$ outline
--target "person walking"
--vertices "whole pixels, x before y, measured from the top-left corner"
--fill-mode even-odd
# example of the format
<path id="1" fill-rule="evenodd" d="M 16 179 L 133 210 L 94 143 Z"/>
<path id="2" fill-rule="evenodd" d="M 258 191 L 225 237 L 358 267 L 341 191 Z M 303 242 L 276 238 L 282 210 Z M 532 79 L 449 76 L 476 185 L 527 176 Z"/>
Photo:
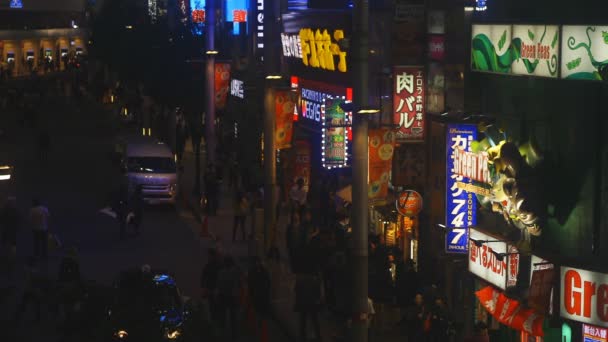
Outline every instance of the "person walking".
<path id="1" fill-rule="evenodd" d="M 220 310 L 219 311 L 219 316 L 220 328 L 229 330 L 232 341 L 237 341 L 237 334 L 238 330 L 237 325 L 237 306 L 240 295 L 241 283 L 241 273 L 236 264 L 232 256 L 229 255 L 224 257 L 223 267 L 218 274 L 217 289 Z M 226 325 L 226 318 L 228 319 L 228 323 Z"/>
<path id="2" fill-rule="evenodd" d="M 48 297 L 49 279 L 47 275 L 40 269 L 35 257 L 29 257 L 26 262 L 25 275 L 25 288 L 23 292 L 22 297 L 15 314 L 15 318 L 18 323 L 20 323 L 23 315 L 27 313 L 29 307 L 33 305 L 34 313 L 34 317 L 37 322 L 41 321 L 42 307 L 45 297 Z"/>
<path id="3" fill-rule="evenodd" d="M 303 210 L 306 206 L 308 194 L 308 188 L 305 184 L 304 178 L 298 178 L 295 185 L 291 188 L 289 192 L 289 196 L 291 207 L 291 212 L 292 216 L 295 211 L 299 211 L 302 216 Z"/>
<path id="4" fill-rule="evenodd" d="M 34 199 L 32 202 L 32 206 L 29 212 L 29 218 L 33 233 L 33 245 L 34 257 L 39 258 L 46 259 L 48 255 L 48 234 L 50 213 L 46 206 L 42 205 L 39 199 Z"/>
<path id="5" fill-rule="evenodd" d="M 253 256 L 248 274 L 248 283 L 249 297 L 256 313 L 258 331 L 261 331 L 269 318 L 271 314 L 271 305 L 270 301 L 271 297 L 271 283 L 270 274 L 259 257 L 254 257 Z"/>
<path id="6" fill-rule="evenodd" d="M 136 235 L 139 235 L 143 218 L 144 205 L 145 205 L 143 197 L 143 189 L 141 184 L 138 184 L 129 202 L 128 203 L 130 207 L 130 213 L 128 214 L 133 214 L 131 221 Z"/>
<path id="7" fill-rule="evenodd" d="M 431 310 L 430 314 L 431 322 L 431 327 L 429 337 L 430 342 L 441 342 L 448 341 L 450 333 L 451 327 L 451 317 L 444 299 L 440 296 L 435 298 L 434 305 Z"/>
<path id="8" fill-rule="evenodd" d="M 293 273 L 298 265 L 297 260 L 298 255 L 297 253 L 297 249 L 300 233 L 300 217 L 299 213 L 295 212 L 291 217 L 291 221 L 288 226 L 286 230 L 286 245 L 289 258 L 290 266 Z"/>
<path id="9" fill-rule="evenodd" d="M 246 217 L 249 209 L 249 203 L 247 198 L 242 191 L 238 191 L 235 198 L 234 207 L 234 219 L 232 241 L 235 242 L 236 240 L 236 236 L 239 229 L 240 228 L 242 235 L 242 240 L 246 242 L 246 229 L 245 225 L 246 221 Z"/>
<path id="10" fill-rule="evenodd" d="M 66 325 L 74 320 L 76 303 L 80 300 L 80 295 L 82 292 L 80 266 L 77 250 L 75 247 L 71 247 L 63 257 L 60 263 L 58 271 L 57 286 L 59 297 L 59 303 L 63 309 L 63 312 Z"/>
<path id="11" fill-rule="evenodd" d="M 424 302 L 424 298 L 421 293 L 417 293 L 414 298 L 413 304 L 408 307 L 407 313 L 400 322 L 403 328 L 405 328 L 407 336 L 407 341 L 410 342 L 427 341 L 428 334 L 430 330 L 430 320 L 429 313 Z"/>
<path id="12" fill-rule="evenodd" d="M 207 200 L 207 205 L 208 213 L 211 217 L 217 215 L 217 209 L 219 205 L 218 201 L 219 189 L 218 177 L 217 176 L 216 169 L 213 164 L 209 164 L 206 169 L 204 179 L 205 189 Z"/>
<path id="13" fill-rule="evenodd" d="M 209 310 L 209 319 L 215 321 L 219 320 L 218 298 L 216 295 L 217 285 L 219 273 L 222 268 L 221 258 L 216 249 L 210 248 L 208 251 L 208 262 L 204 267 L 201 274 L 200 283 L 203 301 L 207 301 Z"/>
<path id="14" fill-rule="evenodd" d="M 321 340 L 321 335 L 319 317 L 319 312 L 321 304 L 321 284 L 318 276 L 314 274 L 296 274 L 295 295 L 295 303 L 294 310 L 299 314 L 300 328 L 300 341 L 307 341 L 307 324 L 310 319 L 312 324 L 316 340 Z"/>

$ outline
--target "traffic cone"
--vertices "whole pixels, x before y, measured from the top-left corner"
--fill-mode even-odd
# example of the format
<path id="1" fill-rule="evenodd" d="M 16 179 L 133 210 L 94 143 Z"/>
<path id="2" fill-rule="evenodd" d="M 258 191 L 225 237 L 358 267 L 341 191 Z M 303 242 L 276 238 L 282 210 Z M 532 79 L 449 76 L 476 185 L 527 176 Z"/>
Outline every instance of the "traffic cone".
<path id="1" fill-rule="evenodd" d="M 205 238 L 211 237 L 210 236 L 208 228 L 208 218 L 207 216 L 203 216 L 201 221 L 200 237 Z"/>

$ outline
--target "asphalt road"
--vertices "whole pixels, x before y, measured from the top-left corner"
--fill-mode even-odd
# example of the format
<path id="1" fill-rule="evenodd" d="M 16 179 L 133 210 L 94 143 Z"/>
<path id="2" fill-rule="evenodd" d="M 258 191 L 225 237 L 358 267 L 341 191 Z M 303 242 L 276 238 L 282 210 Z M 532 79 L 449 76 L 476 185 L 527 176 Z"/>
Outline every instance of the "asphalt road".
<path id="1" fill-rule="evenodd" d="M 169 270 L 174 276 L 183 295 L 194 298 L 200 297 L 199 280 L 206 253 L 195 233 L 197 226 L 191 213 L 186 208 L 147 208 L 144 215 L 142 232 L 140 236 L 119 240 L 118 224 L 111 218 L 99 212 L 110 192 L 117 187 L 117 170 L 112 166 L 108 154 L 112 149 L 115 135 L 119 133 L 118 125 L 103 106 L 90 101 L 79 104 L 56 97 L 49 97 L 38 107 L 39 127 L 47 128 L 51 138 L 51 150 L 47 161 L 41 161 L 36 152 L 36 129 L 20 124 L 21 113 L 3 111 L 0 115 L 0 123 L 7 134 L 0 143 L 0 157 L 11 160 L 15 167 L 14 176 L 10 183 L 0 184 L 0 196 L 14 195 L 22 213 L 26 214 L 33 198 L 39 198 L 48 206 L 51 216 L 51 231 L 57 234 L 64 244 L 64 248 L 73 246 L 77 249 L 83 278 L 105 285 L 110 285 L 113 278 L 123 269 L 149 264 L 152 268 Z M 12 325 L 7 329 L 17 329 L 18 341 L 38 341 L 43 336 L 48 340 L 53 340 L 54 330 L 51 317 L 44 317 L 41 324 L 30 322 L 18 327 Z M 22 271 L 26 258 L 32 254 L 32 237 L 28 227 L 24 225 L 18 234 L 18 271 Z M 9 302 L 0 313 L 1 322 L 10 322 L 20 296 L 18 288 L 9 298 Z M 56 277 L 56 272 L 62 252 L 58 251 L 49 255 L 48 270 L 52 277 Z M 22 280 L 18 276 L 14 283 L 19 289 Z"/>

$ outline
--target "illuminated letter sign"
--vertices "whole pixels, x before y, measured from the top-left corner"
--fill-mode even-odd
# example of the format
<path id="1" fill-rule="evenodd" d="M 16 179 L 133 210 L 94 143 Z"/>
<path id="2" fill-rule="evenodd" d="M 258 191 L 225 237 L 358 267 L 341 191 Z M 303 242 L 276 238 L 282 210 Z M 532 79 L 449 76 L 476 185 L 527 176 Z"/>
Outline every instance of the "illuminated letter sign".
<path id="1" fill-rule="evenodd" d="M 447 126 L 446 150 L 447 154 L 446 167 L 446 225 L 447 230 L 446 239 L 446 252 L 461 253 L 467 253 L 468 239 L 468 228 L 476 225 L 476 210 L 477 200 L 475 194 L 467 191 L 457 184 L 462 183 L 468 184 L 472 183 L 471 179 L 463 176 L 456 174 L 455 155 L 459 150 L 471 152 L 471 143 L 477 139 L 477 128 L 475 125 L 459 124 L 451 124 Z"/>
<path id="2" fill-rule="evenodd" d="M 262 60 L 263 60 L 263 53 L 262 53 L 264 46 L 264 0 L 257 0 L 257 13 L 256 17 L 257 25 L 256 44 L 257 48 Z"/>
<path id="3" fill-rule="evenodd" d="M 604 327 L 608 327 L 608 275 L 606 274 L 566 267 L 561 267 L 560 278 L 560 310 L 562 318 L 598 325 Z"/>
<path id="4" fill-rule="evenodd" d="M 331 71 L 347 72 L 347 53 L 342 51 L 337 42 L 345 38 L 343 30 L 334 30 L 332 36 L 327 29 L 318 29 L 302 28 L 299 32 L 299 52 L 303 64 L 308 67 L 321 69 Z"/>
<path id="5" fill-rule="evenodd" d="M 399 125 L 397 133 L 397 141 L 419 141 L 424 140 L 425 107 L 426 103 L 425 96 L 425 84 L 423 66 L 399 66 L 395 68 L 393 77 L 394 81 L 394 95 L 393 99 L 394 105 L 394 123 Z"/>
<path id="6" fill-rule="evenodd" d="M 478 247 L 472 240 L 467 239 L 467 244 L 469 244 L 469 261 L 468 263 L 469 271 L 490 283 L 502 289 L 506 289 L 507 275 L 507 263 L 508 259 L 499 260 L 494 253 L 507 253 L 507 246 L 506 242 L 487 242 Z M 489 241 L 496 241 L 496 239 L 480 232 L 474 229 L 470 229 L 470 239 Z"/>

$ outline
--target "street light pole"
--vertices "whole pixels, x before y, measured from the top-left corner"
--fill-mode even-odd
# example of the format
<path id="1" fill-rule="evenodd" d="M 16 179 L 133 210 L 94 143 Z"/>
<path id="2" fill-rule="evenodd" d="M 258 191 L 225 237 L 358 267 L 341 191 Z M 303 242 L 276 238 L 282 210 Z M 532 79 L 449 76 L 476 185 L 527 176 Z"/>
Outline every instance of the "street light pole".
<path id="1" fill-rule="evenodd" d="M 209 165 L 215 162 L 216 143 L 215 130 L 215 90 L 214 86 L 215 74 L 215 54 L 216 54 L 214 41 L 215 37 L 215 0 L 207 0 L 206 13 L 206 78 L 206 99 L 205 132 L 206 156 L 206 164 Z"/>
<path id="2" fill-rule="evenodd" d="M 352 264 L 352 303 L 353 321 L 350 333 L 350 341 L 357 342 L 366 342 L 368 338 L 367 325 L 368 303 L 368 195 L 367 185 L 368 179 L 368 122 L 366 116 L 356 113 L 353 117 L 353 161 L 352 168 L 353 172 L 352 189 L 352 218 L 353 240 L 351 260 Z M 353 33 L 354 53 L 350 55 L 354 58 L 354 73 L 353 96 L 355 112 L 359 109 L 368 107 L 368 45 L 369 5 L 368 0 L 355 0 L 353 12 Z"/>

